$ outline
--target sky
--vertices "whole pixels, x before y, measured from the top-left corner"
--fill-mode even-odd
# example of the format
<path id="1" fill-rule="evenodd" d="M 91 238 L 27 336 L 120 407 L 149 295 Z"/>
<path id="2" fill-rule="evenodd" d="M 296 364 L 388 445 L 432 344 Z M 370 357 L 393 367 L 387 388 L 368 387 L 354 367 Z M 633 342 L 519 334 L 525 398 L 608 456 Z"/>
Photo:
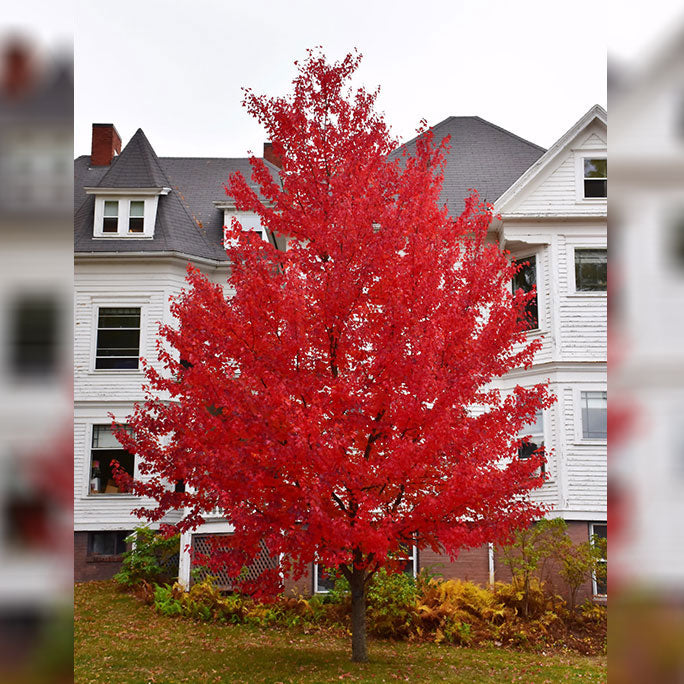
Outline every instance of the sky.
<path id="1" fill-rule="evenodd" d="M 122 0 L 109 5 L 85 0 L 55 3 L 47 0 L 28 0 L 13 6 L 12 16 L 1 21 L 7 26 L 27 27 L 46 49 L 69 48 L 72 35 L 75 51 L 75 154 L 89 154 L 91 123 L 114 122 L 125 143 L 140 126 L 161 156 L 245 156 L 249 150 L 260 154 L 266 134 L 241 106 L 242 86 L 270 95 L 286 94 L 295 73 L 293 62 L 304 57 L 307 48 L 321 45 L 329 58 L 339 58 L 356 47 L 364 56 L 355 84 L 381 89 L 378 104 L 397 138 L 410 139 L 422 118 L 434 125 L 450 115 L 477 115 L 544 147 L 550 146 L 594 103 L 606 106 L 606 51 L 623 62 L 633 61 L 659 42 L 659 38 L 684 20 L 679 0 L 650 0 L 648 13 L 640 3 L 587 0 L 517 0 L 350 0 L 340 3 L 306 0 L 237 2 L 230 0 Z"/>
<path id="2" fill-rule="evenodd" d="M 355 82 L 371 89 L 381 86 L 378 104 L 397 138 L 410 140 L 423 117 L 433 125 L 451 115 L 477 115 L 547 148 L 595 103 L 606 106 L 605 77 L 606 49 L 599 27 L 605 22 L 605 2 L 559 2 L 462 1 L 348 0 L 342 4 L 310 0 L 236 2 L 197 0 L 191 2 L 120 0 L 105 12 L 100 2 L 76 2 L 76 153 L 89 153 L 91 123 L 113 122 L 125 141 L 141 126 L 160 156 L 245 156 L 249 150 L 260 154 L 266 134 L 241 106 L 241 88 L 248 86 L 258 93 L 277 95 L 286 93 L 295 74 L 294 60 L 304 58 L 307 48 L 321 45 L 328 58 L 339 58 L 356 47 L 364 57 Z"/>

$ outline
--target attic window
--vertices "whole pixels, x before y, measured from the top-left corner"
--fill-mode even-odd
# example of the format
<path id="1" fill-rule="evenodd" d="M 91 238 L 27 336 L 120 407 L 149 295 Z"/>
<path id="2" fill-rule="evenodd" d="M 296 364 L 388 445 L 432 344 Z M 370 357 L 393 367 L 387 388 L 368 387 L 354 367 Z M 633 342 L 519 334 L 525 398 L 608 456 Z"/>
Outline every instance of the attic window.
<path id="1" fill-rule="evenodd" d="M 583 163 L 584 171 L 583 175 L 584 191 L 584 199 L 607 198 L 607 159 L 603 158 L 584 158 Z"/>
<path id="2" fill-rule="evenodd" d="M 144 233 L 144 201 L 138 200 L 130 201 L 129 216 L 129 222 L 128 233 Z"/>
<path id="3" fill-rule="evenodd" d="M 104 203 L 103 226 L 103 233 L 118 233 L 118 211 L 119 203 L 118 201 L 106 200 Z"/>
<path id="4" fill-rule="evenodd" d="M 141 192 L 136 189 L 115 194 L 110 190 L 106 190 L 96 196 L 94 210 L 93 236 L 97 238 L 120 239 L 141 239 L 153 237 L 159 195 L 154 195 Z"/>

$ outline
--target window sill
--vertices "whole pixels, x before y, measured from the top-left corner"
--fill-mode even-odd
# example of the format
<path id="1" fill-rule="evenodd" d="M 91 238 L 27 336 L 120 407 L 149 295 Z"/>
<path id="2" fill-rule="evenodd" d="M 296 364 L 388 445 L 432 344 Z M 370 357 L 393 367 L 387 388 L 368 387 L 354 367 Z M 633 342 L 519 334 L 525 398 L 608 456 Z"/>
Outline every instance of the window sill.
<path id="1" fill-rule="evenodd" d="M 95 500 L 104 498 L 108 499 L 112 499 L 135 500 L 140 498 L 137 495 L 129 493 L 112 493 L 114 492 L 106 493 L 93 493 L 89 492 L 86 496 L 86 500 L 95 499 Z"/>
<path id="2" fill-rule="evenodd" d="M 99 369 L 91 368 L 89 371 L 90 374 L 96 374 L 100 375 L 110 373 L 108 374 L 121 375 L 142 375 L 143 371 L 140 369 Z"/>
<path id="3" fill-rule="evenodd" d="M 607 439 L 583 439 L 579 440 L 575 440 L 573 444 L 576 446 L 607 446 Z"/>
<path id="4" fill-rule="evenodd" d="M 593 298 L 607 298 L 607 291 L 574 291 L 572 292 L 568 292 L 566 296 L 569 298 L 582 298 L 586 297 Z"/>
<path id="5" fill-rule="evenodd" d="M 131 234 L 120 234 L 116 234 L 106 235 L 94 235 L 92 236 L 94 240 L 151 240 L 155 237 L 153 235 Z"/>
<path id="6" fill-rule="evenodd" d="M 123 559 L 123 555 L 91 555 L 86 557 L 86 563 L 120 563 Z"/>

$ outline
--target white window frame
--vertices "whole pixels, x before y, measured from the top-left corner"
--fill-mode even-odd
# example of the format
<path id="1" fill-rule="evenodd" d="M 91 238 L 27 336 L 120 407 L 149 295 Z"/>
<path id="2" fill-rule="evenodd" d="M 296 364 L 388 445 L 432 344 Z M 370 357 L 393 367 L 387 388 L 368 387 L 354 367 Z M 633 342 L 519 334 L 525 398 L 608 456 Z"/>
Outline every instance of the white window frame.
<path id="1" fill-rule="evenodd" d="M 85 446 L 86 450 L 83 491 L 84 497 L 89 500 L 111 499 L 118 500 L 129 500 L 138 499 L 136 494 L 123 492 L 113 493 L 91 493 L 90 488 L 92 461 L 92 455 L 93 449 L 92 445 L 95 426 L 105 425 L 109 424 L 106 416 L 101 419 L 93 419 L 88 424 L 86 432 L 86 441 Z M 140 478 L 138 457 L 134 453 L 133 458 L 134 469 L 133 478 L 135 481 Z"/>
<path id="2" fill-rule="evenodd" d="M 597 582 L 595 574 L 592 574 L 592 595 L 597 598 L 607 598 L 607 594 L 599 594 L 598 591 Z M 607 522 L 591 522 L 589 525 L 589 537 L 590 542 L 594 534 L 594 526 L 596 525 L 607 526 Z M 600 560 L 604 561 L 607 565 L 607 557 Z"/>
<path id="3" fill-rule="evenodd" d="M 158 195 L 144 195 L 122 194 L 118 195 L 104 194 L 95 196 L 94 220 L 93 237 L 97 239 L 109 240 L 114 239 L 152 239 L 154 235 L 154 225 L 156 218 Z M 143 232 L 129 232 L 130 207 L 132 201 L 144 201 L 144 212 Z M 104 212 L 105 202 L 113 202 L 118 202 L 118 232 L 104 232 Z"/>
<path id="4" fill-rule="evenodd" d="M 241 211 L 231 208 L 224 208 L 224 228 L 230 228 L 233 218 L 236 218 L 240 223 L 244 232 L 250 231 L 259 233 L 262 240 L 266 242 L 270 242 L 268 236 L 266 228 L 261 223 L 259 215 L 254 212 L 246 211 Z M 224 245 L 227 245 L 227 237 L 226 230 L 224 230 Z"/>
<path id="5" fill-rule="evenodd" d="M 588 384 L 584 383 L 574 388 L 573 395 L 573 407 L 575 430 L 575 445 L 598 445 L 605 446 L 607 443 L 607 439 L 585 438 L 584 435 L 582 417 L 582 392 L 603 392 L 607 393 L 607 387 L 606 383 Z"/>
<path id="6" fill-rule="evenodd" d="M 129 235 L 140 236 L 144 235 L 145 231 L 145 219 L 146 215 L 147 203 L 144 199 L 130 199 L 127 201 L 128 213 L 128 217 L 125 234 Z M 139 232 L 131 231 L 130 228 L 130 224 L 131 218 L 141 218 L 139 217 L 133 217 L 131 214 L 131 207 L 133 202 L 138 202 L 143 204 L 143 231 Z"/>
<path id="7" fill-rule="evenodd" d="M 89 373 L 95 374 L 134 375 L 143 375 L 140 361 L 137 369 L 99 369 L 95 367 L 97 354 L 98 319 L 100 308 L 127 308 L 140 307 L 140 326 L 139 349 L 138 357 L 144 356 L 143 350 L 147 350 L 147 311 L 151 298 L 142 298 L 138 296 L 130 297 L 123 296 L 115 299 L 110 296 L 104 297 L 91 297 L 91 345 L 89 365 Z"/>
<path id="8" fill-rule="evenodd" d="M 575 150 L 575 170 L 576 200 L 578 204 L 607 204 L 607 197 L 602 197 L 588 198 L 584 196 L 584 160 L 587 159 L 607 160 L 607 152 L 599 150 L 588 149 Z"/>
<path id="9" fill-rule="evenodd" d="M 568 296 L 576 297 L 603 298 L 607 298 L 607 291 L 587 291 L 577 290 L 575 271 L 575 252 L 578 250 L 607 250 L 607 244 L 605 238 L 601 237 L 595 238 L 586 238 L 579 242 L 574 242 L 566 246 L 566 250 L 568 281 Z"/>
<path id="10" fill-rule="evenodd" d="M 329 590 L 323 588 L 319 588 L 318 583 L 318 571 L 319 563 L 313 563 L 313 586 L 314 594 L 328 594 Z M 412 554 L 405 559 L 412 562 L 412 577 L 415 579 L 418 573 L 418 552 L 417 548 L 414 544 L 412 547 Z"/>
<path id="11" fill-rule="evenodd" d="M 549 457 L 548 443 L 547 436 L 548 432 L 547 425 L 547 411 L 541 408 L 542 433 L 532 433 L 528 431 L 528 426 L 524 427 L 519 431 L 518 436 L 528 435 L 532 437 L 541 435 L 542 443 L 541 445 L 544 449 L 545 464 L 544 465 L 544 472 L 549 483 L 553 478 L 553 471 Z"/>
<path id="12" fill-rule="evenodd" d="M 541 265 L 542 248 L 532 251 L 527 250 L 521 254 L 511 254 L 510 258 L 512 262 L 518 262 L 525 261 L 533 257 L 535 260 L 535 278 L 537 302 L 537 327 L 527 330 L 525 334 L 532 335 L 537 335 L 544 332 L 543 322 L 545 319 L 545 308 L 542 295 L 543 290 L 540 286 L 544 275 L 543 267 Z M 513 282 L 511 279 L 511 291 L 513 287 Z"/>

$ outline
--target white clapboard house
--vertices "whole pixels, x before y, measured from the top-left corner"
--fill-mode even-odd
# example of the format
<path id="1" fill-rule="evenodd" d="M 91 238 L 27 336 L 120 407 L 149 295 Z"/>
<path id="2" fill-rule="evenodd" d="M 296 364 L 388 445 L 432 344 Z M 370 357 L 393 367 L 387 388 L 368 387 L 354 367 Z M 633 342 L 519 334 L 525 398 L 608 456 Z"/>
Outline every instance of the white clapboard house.
<path id="1" fill-rule="evenodd" d="M 109 430 L 109 412 L 122 419 L 142 397 L 138 356 L 154 359 L 154 336 L 159 321 L 169 320 L 169 297 L 182 289 L 188 260 L 217 282 L 225 282 L 229 269 L 221 244 L 223 226 L 235 211 L 222 188 L 230 173 L 239 170 L 249 178 L 247 159 L 203 158 L 159 158 L 140 129 L 121 152 L 121 140 L 112 124 L 94 124 L 92 154 L 76 159 L 75 274 L 75 563 L 77 580 L 111 576 L 119 564 L 126 534 L 141 523 L 130 513 L 141 501 L 117 490 L 107 465 L 114 455 L 135 475 L 139 464 L 122 450 Z M 443 198 L 453 214 L 460 213 L 469 188 L 476 188 L 502 217 L 492 225 L 493 235 L 515 258 L 528 263 L 514 285 L 521 288 L 537 283 L 537 328 L 528 334 L 542 336 L 545 343 L 532 369 L 512 373 L 503 383 L 524 384 L 549 379 L 559 401 L 529 428 L 534 443 L 551 450 L 547 465 L 548 481 L 537 494 L 568 521 L 572 537 L 586 540 L 591 533 L 606 534 L 606 111 L 596 105 L 549 150 L 544 149 L 477 117 L 450 117 L 433 128 L 437 139 L 450 134 L 451 146 L 446 165 Z M 464 551 L 455 563 L 431 552 L 408 553 L 407 572 L 429 566 L 443 574 L 484 582 L 503 575 L 498 556 L 492 547 Z M 230 533 L 230 523 L 217 517 L 182 539 L 182 547 L 202 549 L 207 535 Z M 326 591 L 327 584 L 320 569 L 316 568 L 296 587 L 303 592 Z M 190 584 L 191 554 L 182 551 L 179 565 L 180 581 Z M 273 241 L 254 216 L 242 216 L 244 227 L 260 231 L 264 239 Z M 274 176 L 278 169 L 267 144 L 264 155 Z M 602 594 L 604 587 L 587 587 L 586 591 Z M 273 562 L 265 557 L 256 564 L 262 567 Z"/>

